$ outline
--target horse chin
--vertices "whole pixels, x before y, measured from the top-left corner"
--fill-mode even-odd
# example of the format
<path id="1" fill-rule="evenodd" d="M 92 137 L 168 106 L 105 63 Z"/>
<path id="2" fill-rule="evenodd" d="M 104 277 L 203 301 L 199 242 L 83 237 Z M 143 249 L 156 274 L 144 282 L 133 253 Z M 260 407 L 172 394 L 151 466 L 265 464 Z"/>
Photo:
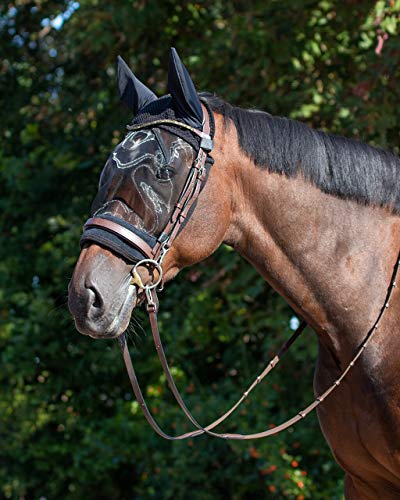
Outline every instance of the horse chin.
<path id="1" fill-rule="evenodd" d="M 113 313 L 110 311 L 105 311 L 101 316 L 94 319 L 90 319 L 85 317 L 74 316 L 75 325 L 77 329 L 81 334 L 89 336 L 94 339 L 111 339 L 116 338 L 123 334 L 128 327 L 132 312 L 136 306 L 137 300 L 136 287 L 130 284 L 129 286 L 127 294 L 117 313 Z"/>

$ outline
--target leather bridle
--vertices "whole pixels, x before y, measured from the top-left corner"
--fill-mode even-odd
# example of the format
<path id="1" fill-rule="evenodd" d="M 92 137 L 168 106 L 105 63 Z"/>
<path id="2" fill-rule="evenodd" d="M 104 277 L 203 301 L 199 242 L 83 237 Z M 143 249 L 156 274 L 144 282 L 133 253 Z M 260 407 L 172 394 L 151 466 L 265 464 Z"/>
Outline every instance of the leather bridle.
<path id="1" fill-rule="evenodd" d="M 266 437 L 279 433 L 304 418 L 320 404 L 337 388 L 361 355 L 377 329 L 385 312 L 389 305 L 400 263 L 400 254 L 396 262 L 385 302 L 374 324 L 367 334 L 350 362 L 333 384 L 304 409 L 285 422 L 273 428 L 254 434 L 217 433 L 212 430 L 229 417 L 251 392 L 279 362 L 281 358 L 306 327 L 307 323 L 303 321 L 298 328 L 234 405 L 219 418 L 207 426 L 200 425 L 188 409 L 176 386 L 166 358 L 158 327 L 158 303 L 157 290 L 163 279 L 162 262 L 196 201 L 207 177 L 206 164 L 209 154 L 213 148 L 213 136 L 210 124 L 212 113 L 202 102 L 203 114 L 205 118 L 202 131 L 175 120 L 157 120 L 143 124 L 128 126 L 129 131 L 171 125 L 189 130 L 200 138 L 200 147 L 196 158 L 193 163 L 181 193 L 167 224 L 158 238 L 152 236 L 121 219 L 108 214 L 91 218 L 85 223 L 81 243 L 98 243 L 120 254 L 135 264 L 131 271 L 132 277 L 130 284 L 143 291 L 156 350 L 171 391 L 186 417 L 198 429 L 175 436 L 168 435 L 158 425 L 147 406 L 138 382 L 127 346 L 125 334 L 121 335 L 119 339 L 126 367 L 135 396 L 147 420 L 156 433 L 167 440 L 179 440 L 196 437 L 204 434 L 225 439 L 246 440 Z M 138 270 L 142 265 L 153 271 L 158 271 L 158 276 L 149 283 L 144 284 Z"/>
<path id="2" fill-rule="evenodd" d="M 202 104 L 205 120 L 202 131 L 181 122 L 169 119 L 152 121 L 145 124 L 129 126 L 127 128 L 132 131 L 156 127 L 172 125 L 187 129 L 200 137 L 200 148 L 189 172 L 181 193 L 167 224 L 160 235 L 156 238 L 130 224 L 124 220 L 107 214 L 90 218 L 86 221 L 81 239 L 81 246 L 88 242 L 97 242 L 121 254 L 120 244 L 128 244 L 133 251 L 132 255 L 127 249 L 122 255 L 133 262 L 144 259 L 152 262 L 155 267 L 162 273 L 160 265 L 172 244 L 200 193 L 203 184 L 207 176 L 206 164 L 209 154 L 213 148 L 213 141 L 210 135 L 210 123 L 207 108 Z"/>

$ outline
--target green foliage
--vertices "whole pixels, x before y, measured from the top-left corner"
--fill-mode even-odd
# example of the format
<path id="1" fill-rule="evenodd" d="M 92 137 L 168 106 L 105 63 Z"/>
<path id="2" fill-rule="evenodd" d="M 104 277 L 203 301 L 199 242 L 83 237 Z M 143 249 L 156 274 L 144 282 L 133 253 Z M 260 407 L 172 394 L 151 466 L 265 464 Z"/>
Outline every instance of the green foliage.
<path id="1" fill-rule="evenodd" d="M 165 92 L 168 46 L 176 46 L 199 89 L 216 92 L 228 101 L 307 121 L 315 126 L 398 150 L 399 94 L 399 1 L 362 2 L 319 0 L 231 2 L 114 1 L 83 0 L 80 4 L 67 1 L 19 1 L 0 5 L 1 103 L 0 154 L 0 385 L 0 496 L 7 498 L 201 498 L 342 498 L 342 472 L 333 460 L 319 430 L 315 415 L 280 436 L 254 443 L 231 443 L 203 438 L 185 443 L 162 442 L 149 428 L 132 396 L 116 342 L 93 341 L 76 334 L 66 307 L 67 286 L 78 252 L 79 234 L 96 190 L 98 175 L 111 149 L 120 141 L 130 117 L 118 105 L 115 84 L 115 58 L 119 52 L 132 64 L 140 78 L 160 94 Z M 193 412 L 205 424 L 228 407 L 258 373 L 289 333 L 290 309 L 262 281 L 252 268 L 227 248 L 222 248 L 210 260 L 182 273 L 163 293 L 160 320 L 171 364 Z M 311 365 L 316 358 L 316 338 L 309 332 L 225 428 L 244 433 L 276 424 L 294 413 L 313 397 Z M 161 424 L 172 432 L 187 429 L 168 391 L 148 335 L 146 319 L 140 314 L 132 323 L 131 341 L 135 364 L 151 405 Z"/>

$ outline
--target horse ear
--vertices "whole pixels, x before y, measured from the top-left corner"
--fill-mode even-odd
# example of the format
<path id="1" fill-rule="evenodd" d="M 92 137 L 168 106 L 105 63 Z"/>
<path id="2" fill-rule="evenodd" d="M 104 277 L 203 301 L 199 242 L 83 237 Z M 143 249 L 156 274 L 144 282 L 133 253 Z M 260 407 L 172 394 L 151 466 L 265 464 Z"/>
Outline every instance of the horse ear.
<path id="1" fill-rule="evenodd" d="M 171 48 L 168 75 L 168 90 L 171 95 L 175 111 L 179 117 L 183 119 L 188 124 L 196 128 L 202 129 L 203 114 L 201 104 L 194 85 L 187 71 L 176 52 L 175 48 Z"/>
<path id="2" fill-rule="evenodd" d="M 117 61 L 117 82 L 120 99 L 136 116 L 139 110 L 149 103 L 157 99 L 156 95 L 135 77 L 133 73 L 121 56 L 118 56 Z"/>

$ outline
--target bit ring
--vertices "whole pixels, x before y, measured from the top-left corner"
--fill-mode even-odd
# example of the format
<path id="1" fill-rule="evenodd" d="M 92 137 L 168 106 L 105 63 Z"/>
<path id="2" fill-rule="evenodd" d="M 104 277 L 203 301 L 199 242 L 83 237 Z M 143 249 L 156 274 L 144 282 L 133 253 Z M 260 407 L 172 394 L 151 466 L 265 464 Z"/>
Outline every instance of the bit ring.
<path id="1" fill-rule="evenodd" d="M 150 290 L 156 288 L 161 282 L 163 277 L 163 273 L 161 265 L 156 261 L 152 259 L 143 259 L 135 264 L 131 272 L 132 276 L 131 284 L 136 284 L 141 288 L 145 290 Z M 140 276 L 136 268 L 144 264 L 151 264 L 154 266 L 153 270 L 157 269 L 159 276 L 156 282 L 152 283 L 148 285 L 144 285 Z"/>

